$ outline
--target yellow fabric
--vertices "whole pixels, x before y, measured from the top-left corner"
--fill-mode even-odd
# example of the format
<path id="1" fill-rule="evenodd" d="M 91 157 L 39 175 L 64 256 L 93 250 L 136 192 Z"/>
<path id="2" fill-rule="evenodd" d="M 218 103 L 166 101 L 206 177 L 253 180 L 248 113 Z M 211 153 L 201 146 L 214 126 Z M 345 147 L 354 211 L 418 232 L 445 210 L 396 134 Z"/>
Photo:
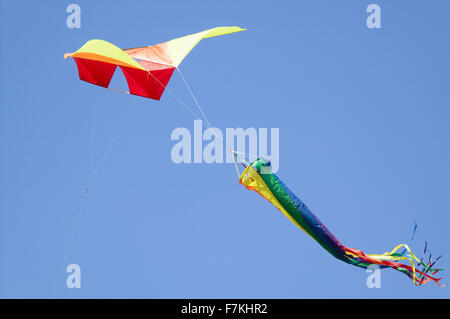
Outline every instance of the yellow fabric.
<path id="1" fill-rule="evenodd" d="M 246 30 L 239 27 L 218 27 L 211 29 L 200 32 L 171 40 L 166 43 L 169 50 L 172 61 L 173 66 L 177 67 L 192 49 L 198 44 L 200 40 L 207 38 L 213 37 Z"/>
<path id="2" fill-rule="evenodd" d="M 408 245 L 404 244 L 400 244 L 394 248 L 391 252 L 385 252 L 384 254 L 380 255 L 372 254 L 368 254 L 368 256 L 388 260 L 408 260 L 411 264 L 411 265 L 413 272 L 413 282 L 416 283 L 416 273 L 414 260 L 420 263 L 420 261 L 412 252 Z M 410 254 L 412 258 L 408 257 L 392 256 L 392 254 L 393 254 L 402 247 L 404 247 Z"/>
<path id="3" fill-rule="evenodd" d="M 72 57 L 89 59 L 133 68 L 141 70 L 145 70 L 142 66 L 133 59 L 128 53 L 114 45 L 104 40 L 95 39 L 87 42 L 78 50 L 73 53 L 65 53 L 64 58 Z M 171 61 L 172 66 L 177 67 L 191 50 L 203 39 L 246 30 L 239 27 L 217 27 L 208 30 L 178 38 L 169 41 L 161 44 L 163 51 L 167 48 Z M 141 48 L 135 48 L 134 50 L 139 49 L 143 49 Z M 129 49 L 127 50 L 131 51 L 134 49 Z"/>
<path id="4" fill-rule="evenodd" d="M 74 53 L 70 54 L 65 54 L 65 58 L 69 57 L 73 57 L 84 58 L 103 62 L 115 64 L 121 66 L 129 67 L 142 70 L 146 70 L 131 57 L 121 49 L 114 45 L 106 41 L 102 40 L 95 39 L 87 42 L 78 50 Z"/>
<path id="5" fill-rule="evenodd" d="M 265 198 L 275 206 L 279 210 L 293 223 L 302 230 L 309 235 L 309 233 L 304 230 L 291 216 L 283 207 L 276 198 L 265 183 L 257 172 L 252 166 L 248 166 L 241 175 L 240 180 L 242 184 L 252 190 L 254 190 L 259 194 Z"/>
<path id="6" fill-rule="evenodd" d="M 388 260 L 392 261 L 407 260 L 410 262 L 413 273 L 413 282 L 416 283 L 416 269 L 414 261 L 415 260 L 420 263 L 420 261 L 412 252 L 408 245 L 404 244 L 400 244 L 394 248 L 391 252 L 386 252 L 383 254 L 368 254 L 366 255 L 375 258 L 379 260 Z M 410 254 L 412 258 L 405 256 L 392 256 L 395 252 L 401 248 L 402 247 L 404 247 Z M 360 257 L 350 251 L 346 251 L 346 253 L 353 256 L 354 257 Z"/>

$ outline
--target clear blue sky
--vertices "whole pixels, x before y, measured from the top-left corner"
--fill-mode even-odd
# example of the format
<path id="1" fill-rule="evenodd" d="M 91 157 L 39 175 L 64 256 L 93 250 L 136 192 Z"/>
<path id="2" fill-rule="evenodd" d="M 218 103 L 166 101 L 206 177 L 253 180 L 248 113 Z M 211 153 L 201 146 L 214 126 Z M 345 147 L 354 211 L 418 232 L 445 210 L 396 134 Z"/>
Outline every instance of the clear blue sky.
<path id="1" fill-rule="evenodd" d="M 431 283 L 418 288 L 403 274 L 390 270 L 383 271 L 381 289 L 366 288 L 366 271 L 336 260 L 262 198 L 238 184 L 233 164 L 175 165 L 170 158 L 170 134 L 175 127 L 193 127 L 193 118 L 167 93 L 160 102 L 110 91 L 79 81 L 74 60 L 63 60 L 64 52 L 73 52 L 89 39 L 102 38 L 124 48 L 153 44 L 220 25 L 239 25 L 249 31 L 203 41 L 180 66 L 215 127 L 280 127 L 280 167 L 278 175 L 319 217 L 344 244 L 371 253 L 382 253 L 409 239 L 415 221 L 419 226 L 412 248 L 420 255 L 426 239 L 434 255 L 444 254 L 440 266 L 449 269 L 450 121 L 449 59 L 450 1 L 372 1 L 382 8 L 382 29 L 372 31 L 365 26 L 367 1 L 113 1 L 58 1 L 24 2 L 1 0 L 0 211 L 0 297 L 50 297 L 55 284 L 55 297 L 68 298 L 404 298 L 450 297 L 448 288 L 440 289 Z M 60 267 L 82 197 L 86 199 L 66 262 L 81 265 L 83 288 L 69 290 Z M 72 2 L 81 5 L 81 29 L 66 28 L 66 6 Z M 115 141 L 90 186 L 88 196 L 82 195 L 93 163 L 97 165 L 113 137 Z M 168 88 L 195 107 L 179 77 L 175 74 Z M 118 71 L 111 86 L 126 89 L 124 78 Z M 91 135 L 92 113 L 96 115 L 92 142 Z"/>

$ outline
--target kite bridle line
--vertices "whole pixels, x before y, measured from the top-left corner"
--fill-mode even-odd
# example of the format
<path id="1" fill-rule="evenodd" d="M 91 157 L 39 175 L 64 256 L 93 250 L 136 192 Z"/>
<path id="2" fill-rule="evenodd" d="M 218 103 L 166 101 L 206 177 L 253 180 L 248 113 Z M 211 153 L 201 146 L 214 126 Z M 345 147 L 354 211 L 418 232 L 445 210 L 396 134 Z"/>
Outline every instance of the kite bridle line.
<path id="1" fill-rule="evenodd" d="M 128 91 L 126 91 L 118 89 L 108 87 L 106 88 L 113 91 L 122 92 L 120 93 L 130 94 L 130 92 Z"/>

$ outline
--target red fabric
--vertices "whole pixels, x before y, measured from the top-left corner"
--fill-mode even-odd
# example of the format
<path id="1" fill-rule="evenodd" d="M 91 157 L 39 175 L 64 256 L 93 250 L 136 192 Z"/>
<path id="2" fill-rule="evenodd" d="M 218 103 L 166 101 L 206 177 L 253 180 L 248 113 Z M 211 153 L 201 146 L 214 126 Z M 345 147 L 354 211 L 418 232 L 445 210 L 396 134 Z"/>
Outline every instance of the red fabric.
<path id="1" fill-rule="evenodd" d="M 413 269 L 411 266 L 394 261 L 384 260 L 380 260 L 367 255 L 363 252 L 359 250 L 352 248 L 347 247 L 343 246 L 346 251 L 358 256 L 363 259 L 367 262 L 373 264 L 388 266 L 395 269 L 400 268 L 398 267 L 404 268 L 410 271 L 412 277 Z M 439 285 L 439 281 L 443 278 L 435 278 L 421 271 L 416 268 L 415 271 L 428 278 L 420 278 L 416 277 L 416 281 L 420 284 L 424 284 L 431 280 L 435 281 Z"/>
<path id="2" fill-rule="evenodd" d="M 172 75 L 175 68 L 171 66 L 155 63 L 143 61 L 138 61 L 147 71 L 145 71 L 127 67 L 121 67 L 129 86 L 130 93 L 136 95 L 158 100 L 160 99 Z"/>
<path id="3" fill-rule="evenodd" d="M 73 58 L 76 62 L 79 74 L 79 78 L 84 81 L 107 88 L 117 67 L 116 65 L 98 61 L 81 58 Z"/>

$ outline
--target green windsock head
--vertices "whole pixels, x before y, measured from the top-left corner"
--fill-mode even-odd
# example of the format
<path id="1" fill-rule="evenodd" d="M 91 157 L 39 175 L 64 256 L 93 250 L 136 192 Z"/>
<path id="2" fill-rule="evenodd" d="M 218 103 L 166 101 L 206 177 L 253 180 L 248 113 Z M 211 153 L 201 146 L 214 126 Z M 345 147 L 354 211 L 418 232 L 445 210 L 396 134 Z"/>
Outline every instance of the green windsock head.
<path id="1" fill-rule="evenodd" d="M 259 158 L 250 164 L 260 175 L 263 174 L 270 174 L 272 173 L 271 166 L 271 162 L 266 160 L 262 158 Z"/>

